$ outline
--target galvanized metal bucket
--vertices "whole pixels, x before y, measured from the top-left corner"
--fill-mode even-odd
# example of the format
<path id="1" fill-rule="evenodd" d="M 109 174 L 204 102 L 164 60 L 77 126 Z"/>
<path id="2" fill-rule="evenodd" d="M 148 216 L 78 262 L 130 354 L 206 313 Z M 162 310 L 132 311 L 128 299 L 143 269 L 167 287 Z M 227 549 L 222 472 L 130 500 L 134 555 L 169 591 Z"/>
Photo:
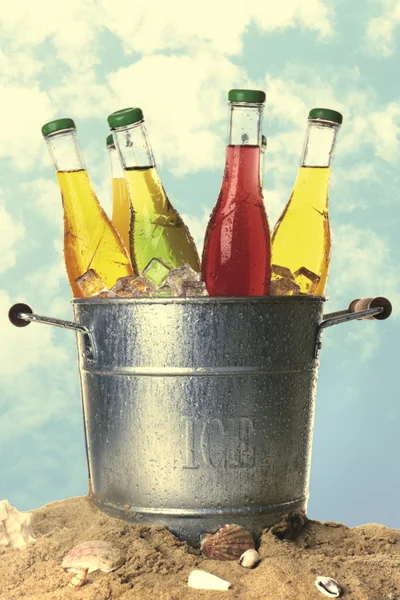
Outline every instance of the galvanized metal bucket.
<path id="1" fill-rule="evenodd" d="M 258 536 L 262 529 L 279 521 L 284 513 L 307 510 L 318 358 L 323 328 L 358 318 L 387 318 L 391 311 L 390 302 L 382 298 L 364 301 L 364 310 L 353 312 L 346 310 L 322 316 L 324 297 L 269 297 L 203 298 L 80 299 L 72 301 L 76 323 L 34 315 L 28 305 L 18 304 L 10 309 L 10 320 L 19 327 L 34 321 L 76 329 L 89 480 L 89 493 L 94 502 L 108 515 L 135 522 L 162 523 L 180 538 L 196 546 L 201 533 L 215 530 L 228 522 L 242 524 Z"/>

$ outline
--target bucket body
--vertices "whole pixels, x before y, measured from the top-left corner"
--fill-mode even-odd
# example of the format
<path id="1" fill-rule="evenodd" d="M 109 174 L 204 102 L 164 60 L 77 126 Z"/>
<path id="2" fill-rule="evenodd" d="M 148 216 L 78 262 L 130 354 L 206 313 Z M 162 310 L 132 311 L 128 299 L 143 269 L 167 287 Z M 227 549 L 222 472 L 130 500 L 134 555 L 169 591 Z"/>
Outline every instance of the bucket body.
<path id="1" fill-rule="evenodd" d="M 85 357 L 82 335 L 77 337 L 89 478 L 89 493 L 95 503 L 109 515 L 134 522 L 161 523 L 180 538 L 198 547 L 201 533 L 215 530 L 227 523 L 243 524 L 258 536 L 262 529 L 279 521 L 283 514 L 305 510 L 307 506 L 318 360 L 314 358 L 315 343 L 323 309 L 324 297 L 270 297 L 208 298 L 79 299 L 73 301 L 75 320 L 91 331 L 97 354 L 94 363 Z"/>

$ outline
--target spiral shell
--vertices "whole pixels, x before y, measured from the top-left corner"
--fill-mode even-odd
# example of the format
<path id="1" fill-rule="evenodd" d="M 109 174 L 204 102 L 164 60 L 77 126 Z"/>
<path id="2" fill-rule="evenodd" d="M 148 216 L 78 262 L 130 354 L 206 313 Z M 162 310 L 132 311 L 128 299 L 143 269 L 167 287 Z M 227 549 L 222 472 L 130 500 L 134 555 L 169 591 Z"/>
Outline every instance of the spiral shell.
<path id="1" fill-rule="evenodd" d="M 204 535 L 201 541 L 201 550 L 206 557 L 216 560 L 226 561 L 239 559 L 246 550 L 255 548 L 255 544 L 251 533 L 240 525 L 232 524 L 226 524 L 214 534 L 208 534 Z"/>
<path id="2" fill-rule="evenodd" d="M 105 541 L 87 541 L 79 544 L 70 550 L 70 551 L 64 558 L 62 562 L 62 566 L 65 571 L 78 572 L 82 569 L 88 568 L 88 573 L 98 570 L 108 573 L 117 569 L 125 562 L 125 557 L 122 551 Z"/>

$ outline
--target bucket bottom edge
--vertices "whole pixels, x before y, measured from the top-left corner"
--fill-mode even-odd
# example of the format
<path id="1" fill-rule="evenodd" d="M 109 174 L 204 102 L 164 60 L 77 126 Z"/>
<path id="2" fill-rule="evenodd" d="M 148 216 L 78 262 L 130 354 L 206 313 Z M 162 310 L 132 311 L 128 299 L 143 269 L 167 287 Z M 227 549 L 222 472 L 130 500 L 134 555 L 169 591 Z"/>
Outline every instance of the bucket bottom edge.
<path id="1" fill-rule="evenodd" d="M 103 512 L 111 517 L 137 524 L 160 525 L 164 526 L 181 541 L 185 541 L 190 545 L 196 548 L 200 548 L 200 539 L 202 534 L 216 531 L 228 523 L 233 523 L 243 526 L 251 532 L 258 543 L 264 529 L 275 525 L 281 521 L 283 516 L 289 513 L 305 513 L 307 509 L 308 498 L 304 497 L 285 503 L 263 507 L 247 507 L 231 509 L 206 509 L 196 511 L 185 509 L 181 511 L 164 509 L 139 511 L 105 502 L 89 495 L 90 500 Z"/>

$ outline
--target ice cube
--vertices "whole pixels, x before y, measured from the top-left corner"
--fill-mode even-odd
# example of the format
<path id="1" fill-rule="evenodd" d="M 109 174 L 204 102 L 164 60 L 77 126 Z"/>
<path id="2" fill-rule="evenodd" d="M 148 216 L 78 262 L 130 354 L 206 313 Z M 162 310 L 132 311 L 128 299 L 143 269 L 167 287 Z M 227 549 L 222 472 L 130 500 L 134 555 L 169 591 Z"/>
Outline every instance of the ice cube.
<path id="1" fill-rule="evenodd" d="M 278 279 L 271 280 L 270 289 L 270 295 L 300 295 L 300 286 L 291 279 L 282 277 Z"/>
<path id="2" fill-rule="evenodd" d="M 294 277 L 292 273 L 288 268 L 278 265 L 273 264 L 272 266 L 271 264 L 272 279 L 281 278 L 282 278 L 294 281 Z"/>
<path id="3" fill-rule="evenodd" d="M 191 281 L 182 284 L 180 296 L 189 297 L 208 296 L 208 292 L 206 286 L 206 284 L 202 281 Z"/>
<path id="4" fill-rule="evenodd" d="M 299 285 L 301 290 L 307 294 L 313 294 L 317 287 L 320 280 L 319 276 L 303 266 L 297 270 L 294 274 L 295 281 Z"/>
<path id="5" fill-rule="evenodd" d="M 118 295 L 110 290 L 99 293 L 94 297 L 97 298 L 116 298 L 117 296 Z"/>
<path id="6" fill-rule="evenodd" d="M 89 297 L 94 296 L 100 293 L 107 291 L 107 288 L 104 282 L 94 269 L 90 269 L 75 280 L 75 282 L 84 296 L 85 297 Z"/>
<path id="7" fill-rule="evenodd" d="M 142 272 L 141 275 L 145 277 L 157 287 L 160 287 L 163 282 L 171 270 L 171 268 L 164 262 L 160 259 L 156 258 L 153 258 Z"/>
<path id="8" fill-rule="evenodd" d="M 158 297 L 173 297 L 173 291 L 169 285 L 165 284 L 164 284 L 156 291 L 155 296 Z"/>
<path id="9" fill-rule="evenodd" d="M 116 283 L 110 291 L 115 293 L 117 297 L 146 297 L 153 296 L 157 288 L 152 282 L 142 275 L 137 276 L 127 276 L 118 279 Z"/>
<path id="10" fill-rule="evenodd" d="M 182 291 L 182 286 L 193 282 L 200 283 L 200 274 L 195 271 L 191 268 L 189 264 L 185 264 L 173 270 L 172 269 L 165 279 L 163 284 L 161 287 L 168 285 L 172 292 L 174 296 L 180 296 Z"/>

